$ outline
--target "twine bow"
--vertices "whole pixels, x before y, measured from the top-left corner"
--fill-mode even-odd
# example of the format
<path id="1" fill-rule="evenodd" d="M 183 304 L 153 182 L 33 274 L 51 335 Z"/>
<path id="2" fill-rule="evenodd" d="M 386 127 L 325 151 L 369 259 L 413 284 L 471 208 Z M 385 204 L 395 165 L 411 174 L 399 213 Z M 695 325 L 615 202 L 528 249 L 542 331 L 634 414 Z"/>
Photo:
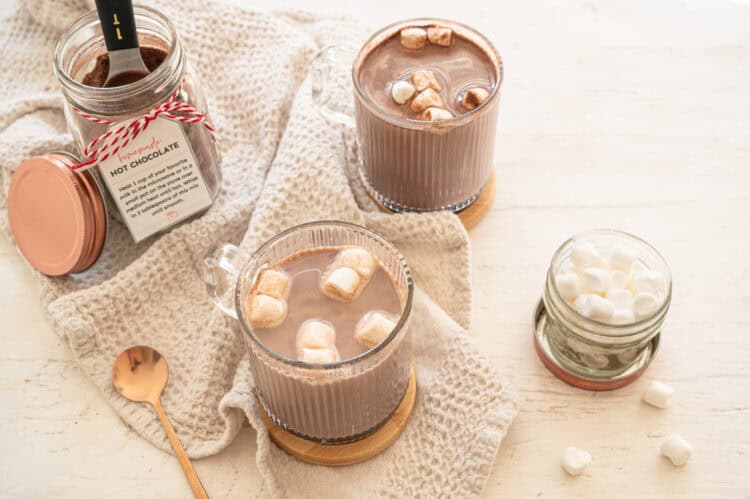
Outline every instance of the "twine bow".
<path id="1" fill-rule="evenodd" d="M 219 141 L 213 126 L 208 122 L 205 115 L 186 102 L 180 102 L 176 100 L 182 90 L 185 83 L 184 78 L 180 85 L 165 102 L 139 117 L 131 119 L 95 138 L 84 148 L 83 153 L 86 160 L 70 167 L 74 171 L 89 169 L 99 162 L 104 161 L 124 148 L 142 132 L 146 130 L 151 122 L 160 117 L 182 123 L 202 124 L 209 132 L 214 141 Z M 102 119 L 84 112 L 74 106 L 72 110 L 90 122 L 109 125 L 115 124 L 113 120 Z"/>

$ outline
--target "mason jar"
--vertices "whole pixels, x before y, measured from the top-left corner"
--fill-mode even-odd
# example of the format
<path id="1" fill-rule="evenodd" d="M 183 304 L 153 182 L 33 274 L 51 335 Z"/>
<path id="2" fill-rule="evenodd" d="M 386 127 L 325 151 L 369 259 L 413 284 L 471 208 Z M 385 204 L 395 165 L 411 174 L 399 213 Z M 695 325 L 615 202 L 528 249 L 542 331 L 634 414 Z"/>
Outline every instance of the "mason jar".
<path id="1" fill-rule="evenodd" d="M 136 6 L 134 12 L 141 50 L 148 52 L 157 59 L 149 74 L 134 82 L 114 87 L 95 86 L 87 83 L 98 62 L 107 53 L 96 10 L 89 12 L 76 21 L 61 35 L 54 52 L 54 70 L 64 97 L 64 114 L 77 148 L 82 158 L 96 163 L 95 173 L 103 182 L 116 207 L 112 215 L 125 222 L 137 242 L 208 209 L 219 193 L 221 181 L 221 156 L 211 127 L 204 95 L 195 71 L 190 66 L 185 49 L 171 21 L 161 13 L 148 7 Z M 91 153 L 114 137 L 105 137 L 106 132 L 117 132 L 120 126 L 145 116 L 137 134 L 101 151 L 98 156 Z M 170 115 L 186 117 L 191 120 L 169 119 Z"/>
<path id="2" fill-rule="evenodd" d="M 614 230 L 592 230 L 577 235 L 566 241 L 553 256 L 548 270 L 542 299 L 536 310 L 534 320 L 536 350 L 544 365 L 554 374 L 565 382 L 578 387 L 593 390 L 610 390 L 624 386 L 638 378 L 650 364 L 659 346 L 663 325 L 670 307 L 672 294 L 672 283 L 669 268 L 665 260 L 653 246 L 634 235 Z M 579 243 L 589 244 L 604 254 L 608 248 L 619 246 L 627 248 L 635 254 L 644 268 L 662 273 L 665 281 L 665 291 L 660 306 L 649 315 L 630 323 L 616 325 L 598 321 L 581 315 L 571 303 L 562 297 L 555 278 L 569 263 L 572 248 Z"/>

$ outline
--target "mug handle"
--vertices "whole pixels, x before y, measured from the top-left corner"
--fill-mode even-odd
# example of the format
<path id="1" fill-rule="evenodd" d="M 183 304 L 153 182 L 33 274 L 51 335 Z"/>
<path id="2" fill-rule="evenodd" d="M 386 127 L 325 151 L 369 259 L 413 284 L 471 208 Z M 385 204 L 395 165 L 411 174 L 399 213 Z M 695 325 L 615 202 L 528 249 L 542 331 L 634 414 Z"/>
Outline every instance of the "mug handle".
<path id="1" fill-rule="evenodd" d="M 226 244 L 211 252 L 203 259 L 202 269 L 207 291 L 213 302 L 221 311 L 231 318 L 239 319 L 235 305 L 235 293 L 239 275 L 245 263 L 249 260 L 249 256 L 240 248 L 231 244 Z"/>
<path id="2" fill-rule="evenodd" d="M 312 64 L 312 95 L 313 101 L 323 116 L 330 121 L 344 125 L 350 128 L 355 128 L 352 81 L 350 73 L 353 60 L 355 56 L 354 52 L 335 46 L 329 46 L 322 49 L 314 58 Z"/>

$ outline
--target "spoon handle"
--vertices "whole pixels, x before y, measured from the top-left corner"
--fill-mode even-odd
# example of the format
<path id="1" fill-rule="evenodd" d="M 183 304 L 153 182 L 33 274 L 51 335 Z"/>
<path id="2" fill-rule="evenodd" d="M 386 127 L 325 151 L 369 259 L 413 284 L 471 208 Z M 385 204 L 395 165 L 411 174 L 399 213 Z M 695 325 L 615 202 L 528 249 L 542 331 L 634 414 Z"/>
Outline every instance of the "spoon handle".
<path id="1" fill-rule="evenodd" d="M 195 470 L 174 430 L 167 417 L 158 397 L 152 404 L 157 415 L 163 426 L 169 440 L 181 465 L 185 475 L 196 498 L 201 499 L 208 499 L 208 496 Z"/>
<path id="2" fill-rule="evenodd" d="M 127 49 L 138 48 L 139 46 L 133 9 L 132 0 L 96 0 L 96 5 L 108 53 L 110 52 Z"/>

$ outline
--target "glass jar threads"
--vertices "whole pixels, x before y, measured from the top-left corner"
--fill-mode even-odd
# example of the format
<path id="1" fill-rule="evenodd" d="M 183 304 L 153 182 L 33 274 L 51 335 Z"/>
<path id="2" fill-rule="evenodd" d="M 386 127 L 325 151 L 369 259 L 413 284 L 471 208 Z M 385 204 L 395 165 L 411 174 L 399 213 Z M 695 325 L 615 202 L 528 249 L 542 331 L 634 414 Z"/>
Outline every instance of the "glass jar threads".
<path id="1" fill-rule="evenodd" d="M 221 158 L 207 114 L 206 102 L 194 71 L 190 67 L 183 45 L 171 22 L 161 13 L 147 7 L 135 7 L 134 11 L 143 57 L 151 72 L 137 81 L 114 87 L 103 87 L 108 68 L 108 59 L 98 17 L 95 10 L 85 14 L 62 34 L 55 49 L 54 68 L 65 99 L 64 109 L 67 122 L 83 161 L 79 166 L 92 168 L 108 190 L 115 207 L 114 215 L 126 223 L 136 243 L 207 209 L 218 195 L 221 179 Z"/>
<path id="2" fill-rule="evenodd" d="M 577 235 L 565 242 L 554 255 L 548 270 L 543 297 L 536 310 L 534 320 L 536 350 L 544 365 L 559 378 L 574 386 L 592 390 L 609 390 L 621 387 L 637 379 L 651 362 L 659 344 L 661 331 L 671 303 L 672 283 L 668 265 L 656 249 L 642 239 L 627 233 L 613 230 L 592 230 Z"/>

